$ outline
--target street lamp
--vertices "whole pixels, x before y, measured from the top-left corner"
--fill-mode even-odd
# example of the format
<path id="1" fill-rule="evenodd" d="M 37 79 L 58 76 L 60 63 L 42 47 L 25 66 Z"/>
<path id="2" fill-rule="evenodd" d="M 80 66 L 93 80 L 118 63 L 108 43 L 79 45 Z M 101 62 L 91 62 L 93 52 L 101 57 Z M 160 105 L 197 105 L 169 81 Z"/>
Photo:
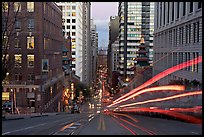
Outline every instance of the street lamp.
<path id="1" fill-rule="evenodd" d="M 126 81 L 127 82 L 129 82 L 129 78 L 127 76 Z"/>

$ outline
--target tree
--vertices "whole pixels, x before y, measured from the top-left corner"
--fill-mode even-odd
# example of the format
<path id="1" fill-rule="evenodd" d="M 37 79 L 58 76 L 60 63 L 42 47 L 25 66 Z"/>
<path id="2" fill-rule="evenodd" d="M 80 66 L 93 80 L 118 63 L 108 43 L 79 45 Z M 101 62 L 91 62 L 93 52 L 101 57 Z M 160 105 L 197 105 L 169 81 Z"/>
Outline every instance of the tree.
<path id="1" fill-rule="evenodd" d="M 14 52 L 13 48 L 10 47 L 14 47 L 15 43 L 15 39 L 18 38 L 19 32 L 23 30 L 21 29 L 19 29 L 19 21 L 25 18 L 27 16 L 22 14 L 21 5 L 21 3 L 19 2 L 2 2 L 2 82 L 6 77 L 8 75 L 6 75 L 8 71 L 12 69 L 13 62 L 13 58 L 12 55 Z"/>

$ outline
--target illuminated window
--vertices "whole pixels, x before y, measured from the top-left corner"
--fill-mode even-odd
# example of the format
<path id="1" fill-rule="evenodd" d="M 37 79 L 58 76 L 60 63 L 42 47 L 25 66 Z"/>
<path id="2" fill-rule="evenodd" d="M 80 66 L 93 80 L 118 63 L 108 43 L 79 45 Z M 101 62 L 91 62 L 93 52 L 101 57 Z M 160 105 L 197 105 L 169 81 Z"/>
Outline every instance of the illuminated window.
<path id="1" fill-rule="evenodd" d="M 29 35 L 27 38 L 27 49 L 34 49 L 34 36 L 30 37 Z"/>
<path id="2" fill-rule="evenodd" d="M 8 12 L 8 2 L 2 2 L 2 12 Z"/>
<path id="3" fill-rule="evenodd" d="M 6 49 L 9 49 L 9 45 L 8 38 L 9 37 L 5 36 L 4 35 L 3 44 L 2 48 L 4 49 L 8 48 Z"/>
<path id="4" fill-rule="evenodd" d="M 27 2 L 27 11 L 30 12 L 34 12 L 34 2 Z"/>
<path id="5" fill-rule="evenodd" d="M 74 45 L 72 45 L 72 49 L 75 49 L 77 47 Z"/>
<path id="6" fill-rule="evenodd" d="M 14 12 L 21 12 L 21 3 L 19 2 L 14 2 Z"/>
<path id="7" fill-rule="evenodd" d="M 74 39 L 73 37 L 72 42 L 76 42 L 75 37 Z"/>
<path id="8" fill-rule="evenodd" d="M 72 12 L 72 16 L 76 16 L 76 12 Z"/>
<path id="9" fill-rule="evenodd" d="M 9 59 L 9 55 L 8 54 L 5 55 L 5 54 L 2 55 L 2 62 L 4 58 L 5 57 L 5 60 L 8 60 Z M 6 57 L 5 56 L 6 56 Z"/>
<path id="10" fill-rule="evenodd" d="M 48 49 L 49 39 L 45 38 L 44 39 L 44 49 Z"/>
<path id="11" fill-rule="evenodd" d="M 70 6 L 67 6 L 67 10 L 70 10 Z"/>
<path id="12" fill-rule="evenodd" d="M 34 55 L 27 55 L 27 59 L 28 67 L 34 67 Z"/>
<path id="13" fill-rule="evenodd" d="M 16 54 L 14 55 L 15 59 L 15 67 L 22 67 L 22 55 L 20 54 Z"/>

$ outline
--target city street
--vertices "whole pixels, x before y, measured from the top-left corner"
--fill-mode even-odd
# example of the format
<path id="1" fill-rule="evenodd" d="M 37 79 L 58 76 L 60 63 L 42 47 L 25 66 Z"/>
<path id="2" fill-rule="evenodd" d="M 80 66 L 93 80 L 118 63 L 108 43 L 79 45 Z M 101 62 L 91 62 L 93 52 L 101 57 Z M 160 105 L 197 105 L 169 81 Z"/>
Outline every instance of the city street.
<path id="1" fill-rule="evenodd" d="M 108 115 L 104 114 L 103 111 L 100 111 L 101 108 L 89 108 L 88 103 L 85 103 L 80 110 L 83 111 L 79 114 L 77 113 L 73 114 L 67 113 L 62 113 L 59 115 L 51 115 L 43 117 L 28 118 L 24 119 L 14 120 L 2 121 L 2 135 L 202 135 L 202 125 L 193 124 L 172 120 L 162 119 L 130 114 L 126 115 L 126 114 L 113 113 Z"/>
<path id="2" fill-rule="evenodd" d="M 2 72 L 1 76 L 2 82 L 1 90 L 2 94 L 2 135 L 202 135 L 202 46 L 202 2 L 81 2 L 70 1 L 66 2 L 2 2 Z"/>

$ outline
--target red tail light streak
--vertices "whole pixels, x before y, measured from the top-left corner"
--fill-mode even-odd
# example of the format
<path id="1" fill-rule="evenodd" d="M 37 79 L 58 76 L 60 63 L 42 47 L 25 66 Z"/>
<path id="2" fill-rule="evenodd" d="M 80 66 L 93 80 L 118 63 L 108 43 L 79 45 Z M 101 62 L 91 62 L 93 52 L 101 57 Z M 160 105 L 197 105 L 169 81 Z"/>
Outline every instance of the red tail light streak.
<path id="1" fill-rule="evenodd" d="M 112 104 L 106 107 L 110 107 L 116 104 L 123 102 L 139 95 L 147 92 L 161 91 L 166 90 L 179 91 L 181 91 L 185 90 L 185 86 L 181 85 L 170 85 L 166 86 L 161 86 L 150 88 L 144 89 L 137 92 L 126 98 Z"/>
<path id="2" fill-rule="evenodd" d="M 117 99 L 114 101 L 112 102 L 114 103 L 118 102 L 118 101 L 123 99 L 131 95 L 132 94 L 133 94 L 139 90 L 140 90 L 148 86 L 170 74 L 182 69 L 192 65 L 198 64 L 198 63 L 202 62 L 202 56 L 200 56 L 198 57 L 193 59 L 186 62 L 184 62 L 175 66 L 172 67 L 158 74 L 149 80 L 145 82 L 145 83 L 129 92 L 121 97 Z"/>
<path id="3" fill-rule="evenodd" d="M 201 95 L 202 93 L 202 91 L 194 91 L 192 92 L 184 93 L 180 94 L 167 97 L 163 98 L 159 98 L 145 101 L 133 103 L 119 106 L 120 107 L 124 107 L 138 105 L 149 103 L 155 102 L 159 102 L 173 99 L 184 97 L 195 95 Z"/>

